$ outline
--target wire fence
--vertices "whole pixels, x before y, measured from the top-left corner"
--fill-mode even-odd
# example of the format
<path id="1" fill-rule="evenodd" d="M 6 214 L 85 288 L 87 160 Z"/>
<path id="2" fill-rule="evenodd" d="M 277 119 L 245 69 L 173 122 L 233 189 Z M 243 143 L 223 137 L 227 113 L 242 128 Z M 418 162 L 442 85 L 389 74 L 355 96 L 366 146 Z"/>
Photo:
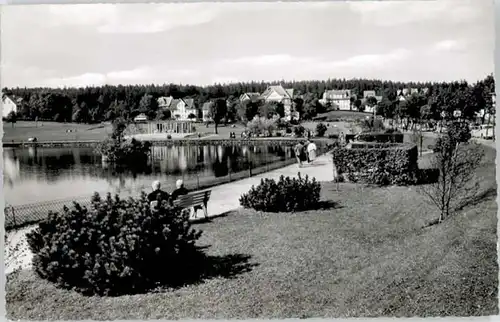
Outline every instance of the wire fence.
<path id="1" fill-rule="evenodd" d="M 177 177 L 182 178 L 185 188 L 192 190 L 200 190 L 235 181 L 255 176 L 293 164 L 297 162 L 293 154 L 292 157 L 280 157 L 276 156 L 268 157 L 256 164 L 247 158 L 240 158 L 232 161 L 238 164 L 238 171 L 232 170 L 232 167 L 227 167 L 227 174 L 221 175 L 208 175 L 200 171 L 203 165 L 199 165 L 199 168 L 194 168 L 189 172 L 184 172 Z M 59 212 L 63 210 L 64 206 L 71 207 L 74 201 L 82 206 L 91 207 L 91 194 L 88 195 L 20 205 L 7 205 L 4 209 L 5 229 L 9 230 L 36 223 L 41 221 L 48 217 L 49 212 Z M 138 185 L 123 189 L 119 189 L 118 193 L 121 198 L 138 197 L 141 191 L 146 191 L 150 189 L 150 185 Z M 171 191 L 175 189 L 175 180 L 170 180 L 167 182 L 161 182 L 162 190 Z M 327 149 L 326 145 L 318 145 L 318 156 L 325 153 Z M 105 196 L 109 192 L 103 191 L 97 191 L 101 196 Z"/>

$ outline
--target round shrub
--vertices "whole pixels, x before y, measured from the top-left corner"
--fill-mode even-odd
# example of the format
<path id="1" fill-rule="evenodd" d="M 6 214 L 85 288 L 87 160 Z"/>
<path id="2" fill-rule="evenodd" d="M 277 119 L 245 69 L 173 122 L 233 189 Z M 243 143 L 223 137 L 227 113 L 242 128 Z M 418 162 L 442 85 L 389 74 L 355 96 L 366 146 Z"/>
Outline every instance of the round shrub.
<path id="1" fill-rule="evenodd" d="M 263 178 L 258 186 L 253 186 L 248 193 L 244 194 L 240 197 L 240 205 L 246 208 L 251 208 L 259 211 L 272 212 L 285 212 L 300 211 L 312 209 L 318 204 L 320 198 L 321 184 L 314 179 L 310 180 L 307 174 L 304 179 L 299 173 L 298 178 L 293 178 L 281 176 L 277 182 L 273 179 Z"/>
<path id="2" fill-rule="evenodd" d="M 33 269 L 39 276 L 65 288 L 73 289 L 87 295 L 114 295 L 140 293 L 162 286 L 176 286 L 181 285 L 190 278 L 197 268 L 197 262 L 203 254 L 194 244 L 202 233 L 192 229 L 188 220 L 189 214 L 178 209 L 170 207 L 167 202 L 151 208 L 144 192 L 140 198 L 124 200 L 118 197 L 112 198 L 110 194 L 103 200 L 97 193 L 93 196 L 90 209 L 75 203 L 71 209 L 65 206 L 61 213 L 49 213 L 48 219 L 40 223 L 37 228 L 27 235 L 28 244 L 33 254 Z"/>
<path id="3" fill-rule="evenodd" d="M 118 164 L 131 165 L 141 163 L 146 163 L 149 156 L 150 155 L 151 143 L 146 141 L 142 142 L 133 138 L 128 140 L 124 139 L 120 140 L 109 138 L 99 143 L 95 150 L 110 162 Z"/>
<path id="4" fill-rule="evenodd" d="M 327 130 L 327 128 L 324 123 L 318 123 L 316 127 L 316 131 L 318 136 L 321 137 L 323 137 L 325 134 Z"/>
<path id="5" fill-rule="evenodd" d="M 297 136 L 301 137 L 303 136 L 305 132 L 305 128 L 301 125 L 298 125 L 293 128 L 294 135 L 295 134 Z"/>

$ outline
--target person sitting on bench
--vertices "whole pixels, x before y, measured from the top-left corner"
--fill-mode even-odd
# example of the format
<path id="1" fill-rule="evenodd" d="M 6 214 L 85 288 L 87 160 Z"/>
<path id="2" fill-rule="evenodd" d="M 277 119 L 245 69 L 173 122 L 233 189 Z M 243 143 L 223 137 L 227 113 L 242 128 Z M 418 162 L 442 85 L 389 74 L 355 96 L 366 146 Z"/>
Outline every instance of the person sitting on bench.
<path id="1" fill-rule="evenodd" d="M 180 179 L 176 181 L 176 189 L 172 192 L 171 196 L 171 200 L 173 201 L 177 199 L 177 197 L 181 195 L 185 195 L 189 193 L 188 189 L 185 188 L 183 182 L 184 181 Z"/>
<path id="2" fill-rule="evenodd" d="M 184 187 L 183 180 L 180 179 L 176 181 L 176 189 L 172 192 L 171 197 L 170 199 L 172 204 L 179 196 L 188 194 L 189 192 L 189 190 Z M 193 207 L 193 212 L 196 213 L 196 211 L 202 209 L 202 207 L 200 206 L 197 206 Z"/>
<path id="3" fill-rule="evenodd" d="M 157 180 L 152 183 L 152 187 L 153 191 L 149 194 L 148 194 L 147 198 L 150 203 L 150 207 L 155 207 L 164 200 L 169 200 L 170 196 L 167 192 L 161 190 L 161 185 L 160 181 Z"/>

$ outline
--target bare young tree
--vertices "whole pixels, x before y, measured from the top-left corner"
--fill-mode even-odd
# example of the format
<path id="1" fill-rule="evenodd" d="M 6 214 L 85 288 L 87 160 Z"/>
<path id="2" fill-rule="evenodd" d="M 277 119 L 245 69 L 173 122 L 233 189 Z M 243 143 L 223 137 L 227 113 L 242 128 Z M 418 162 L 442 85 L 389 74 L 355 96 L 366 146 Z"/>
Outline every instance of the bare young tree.
<path id="1" fill-rule="evenodd" d="M 414 128 L 410 137 L 412 143 L 414 143 L 418 148 L 420 156 L 422 156 L 423 144 L 424 135 L 422 129 L 421 125 L 420 127 L 418 127 Z"/>
<path id="2" fill-rule="evenodd" d="M 431 163 L 432 167 L 439 170 L 439 176 L 435 182 L 425 185 L 419 187 L 419 191 L 432 203 L 440 209 L 440 216 L 436 223 L 440 223 L 451 215 L 455 209 L 475 197 L 479 189 L 479 182 L 475 178 L 475 173 L 480 165 L 484 155 L 484 149 L 477 143 L 459 143 L 446 135 L 438 140 Z"/>

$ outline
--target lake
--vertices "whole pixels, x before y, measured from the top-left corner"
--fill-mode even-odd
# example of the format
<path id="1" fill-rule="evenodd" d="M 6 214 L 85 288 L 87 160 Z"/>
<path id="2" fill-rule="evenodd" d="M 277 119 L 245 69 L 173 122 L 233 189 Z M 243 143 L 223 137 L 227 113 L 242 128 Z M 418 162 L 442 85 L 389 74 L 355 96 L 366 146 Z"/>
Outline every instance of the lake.
<path id="1" fill-rule="evenodd" d="M 259 145 L 255 146 L 217 146 L 213 145 L 197 146 L 182 146 L 152 147 L 150 163 L 137 169 L 117 169 L 102 163 L 101 156 L 95 153 L 92 148 L 34 148 L 12 149 L 4 148 L 3 156 L 4 164 L 4 194 L 7 205 L 19 205 L 58 200 L 72 199 L 79 200 L 90 197 L 93 192 L 105 193 L 110 192 L 125 195 L 136 195 L 140 190 L 150 191 L 152 181 L 161 180 L 163 190 L 173 191 L 176 179 L 183 179 L 188 188 L 195 189 L 210 185 L 231 181 L 294 163 L 292 147 Z"/>

